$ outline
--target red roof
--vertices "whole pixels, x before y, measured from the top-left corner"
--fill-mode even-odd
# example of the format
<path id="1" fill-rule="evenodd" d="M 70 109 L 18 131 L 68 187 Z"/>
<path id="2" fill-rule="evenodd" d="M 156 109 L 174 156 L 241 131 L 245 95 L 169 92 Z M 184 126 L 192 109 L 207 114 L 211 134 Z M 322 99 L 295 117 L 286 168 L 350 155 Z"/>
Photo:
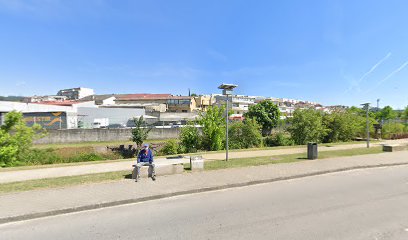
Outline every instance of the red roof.
<path id="1" fill-rule="evenodd" d="M 66 106 L 71 106 L 75 104 L 79 104 L 80 102 L 72 100 L 67 100 L 65 101 L 50 101 L 36 102 L 32 103 L 34 104 L 38 104 L 49 105 Z"/>

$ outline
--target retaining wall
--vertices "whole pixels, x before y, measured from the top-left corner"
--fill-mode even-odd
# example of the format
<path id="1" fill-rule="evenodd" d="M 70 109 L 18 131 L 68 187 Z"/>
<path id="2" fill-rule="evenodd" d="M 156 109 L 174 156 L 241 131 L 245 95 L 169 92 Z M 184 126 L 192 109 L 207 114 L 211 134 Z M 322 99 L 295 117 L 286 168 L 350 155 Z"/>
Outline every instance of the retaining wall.
<path id="1" fill-rule="evenodd" d="M 64 130 L 48 130 L 48 135 L 43 138 L 39 139 L 34 142 L 37 144 L 42 144 L 65 143 L 72 143 L 100 141 L 108 142 L 109 141 L 129 141 L 131 137 L 131 129 L 68 129 Z M 180 130 L 179 128 L 165 128 L 161 129 L 157 128 L 153 128 L 149 133 L 148 139 L 163 139 L 178 138 Z"/>

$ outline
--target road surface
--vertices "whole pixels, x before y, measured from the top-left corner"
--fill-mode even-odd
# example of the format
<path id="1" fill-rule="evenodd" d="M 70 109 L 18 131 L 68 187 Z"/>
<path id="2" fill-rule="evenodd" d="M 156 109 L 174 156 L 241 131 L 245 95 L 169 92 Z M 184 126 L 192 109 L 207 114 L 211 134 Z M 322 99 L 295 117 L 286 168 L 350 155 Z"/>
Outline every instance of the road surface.
<path id="1" fill-rule="evenodd" d="M 89 211 L 15 223 L 0 225 L 0 240 L 23 239 L 44 239 L 57 240 L 73 239 L 77 240 L 86 239 L 110 240 L 115 239 L 224 239 L 332 240 L 336 239 L 359 240 L 381 240 L 385 239 L 400 240 L 408 240 L 408 166 L 360 170 L 331 174 L 220 191 L 189 195 L 117 207 Z"/>

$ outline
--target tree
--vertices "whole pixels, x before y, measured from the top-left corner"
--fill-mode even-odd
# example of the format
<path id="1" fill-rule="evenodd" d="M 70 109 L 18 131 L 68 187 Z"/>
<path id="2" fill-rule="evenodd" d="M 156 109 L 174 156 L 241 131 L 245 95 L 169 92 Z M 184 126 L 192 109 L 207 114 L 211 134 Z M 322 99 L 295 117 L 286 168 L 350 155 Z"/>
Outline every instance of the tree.
<path id="1" fill-rule="evenodd" d="M 361 116 L 355 114 L 351 111 L 335 111 L 330 114 L 325 114 L 323 118 L 324 124 L 328 130 L 327 134 L 324 139 L 324 142 L 330 142 L 349 141 L 356 137 L 358 133 L 359 128 L 359 124 Z"/>
<path id="2" fill-rule="evenodd" d="M 300 145 L 305 144 L 309 142 L 322 142 L 323 138 L 327 135 L 328 129 L 324 126 L 323 121 L 323 115 L 320 111 L 312 109 L 296 109 L 293 116 L 291 120 L 291 126 L 287 129 L 291 134 L 291 136 L 295 143 Z"/>
<path id="3" fill-rule="evenodd" d="M 136 143 L 136 147 L 140 147 L 147 138 L 148 136 L 148 134 L 151 130 L 151 128 L 142 127 L 146 125 L 143 116 L 142 116 L 137 119 L 137 118 L 132 119 L 134 120 L 135 126 L 132 130 L 132 136 L 131 140 Z"/>
<path id="4" fill-rule="evenodd" d="M 200 135 L 199 131 L 195 126 L 191 125 L 188 125 L 182 128 L 181 129 L 180 135 L 179 137 L 181 146 L 183 147 L 186 153 L 195 152 L 199 149 L 200 145 Z"/>
<path id="5" fill-rule="evenodd" d="M 24 121 L 22 113 L 14 111 L 8 113 L 5 117 L 4 124 L 0 128 L 0 166 L 13 166 L 19 162 L 24 161 L 24 157 L 29 151 L 31 146 L 34 139 L 40 138 L 44 136 L 45 132 L 40 125 L 35 124 L 31 127 L 28 127 Z"/>
<path id="6" fill-rule="evenodd" d="M 215 151 L 220 150 L 224 148 L 223 143 L 225 139 L 225 131 L 226 125 L 224 116 L 225 112 L 225 107 L 212 106 L 205 112 L 201 112 L 198 122 L 202 127 L 202 132 L 203 136 L 202 143 L 202 147 L 207 150 Z"/>
<path id="7" fill-rule="evenodd" d="M 281 115 L 280 111 L 277 105 L 276 105 L 272 102 L 268 100 L 264 100 L 255 105 L 250 106 L 248 112 L 243 115 L 247 118 L 255 119 L 261 126 L 262 128 L 262 135 L 267 136 L 265 135 L 270 135 L 272 129 L 276 127 L 277 126 L 280 119 L 280 115 Z"/>
<path id="8" fill-rule="evenodd" d="M 397 113 L 393 110 L 391 106 L 387 106 L 385 107 L 379 111 L 377 120 L 388 120 L 395 119 L 397 117 Z"/>
<path id="9" fill-rule="evenodd" d="M 247 119 L 243 122 L 235 122 L 229 126 L 229 146 L 233 149 L 239 149 L 257 147 L 261 146 L 262 140 L 262 136 L 260 132 L 260 125 L 253 119 Z"/>
<path id="10" fill-rule="evenodd" d="M 406 123 L 408 123 L 408 107 L 407 105 L 402 114 L 402 119 L 405 120 Z"/>

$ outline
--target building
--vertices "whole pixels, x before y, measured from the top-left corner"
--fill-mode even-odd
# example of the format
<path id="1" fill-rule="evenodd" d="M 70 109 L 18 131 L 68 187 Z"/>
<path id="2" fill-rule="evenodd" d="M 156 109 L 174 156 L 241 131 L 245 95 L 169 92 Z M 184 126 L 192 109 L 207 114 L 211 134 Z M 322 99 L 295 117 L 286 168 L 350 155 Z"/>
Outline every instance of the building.
<path id="1" fill-rule="evenodd" d="M 76 100 L 81 99 L 88 96 L 93 95 L 95 94 L 93 89 L 87 88 L 80 87 L 76 88 L 73 88 L 60 90 L 57 94 L 59 96 L 65 96 L 70 100 Z"/>
<path id="2" fill-rule="evenodd" d="M 129 94 L 125 95 L 115 95 L 116 99 L 115 102 L 117 106 L 126 107 L 135 107 L 144 108 L 148 112 L 174 112 L 187 113 L 197 111 L 196 98 L 189 96 L 174 96 L 170 94 Z"/>
<path id="3" fill-rule="evenodd" d="M 232 95 L 231 97 L 230 95 L 229 107 L 233 112 L 234 116 L 241 116 L 249 110 L 249 106 L 256 104 L 255 102 L 256 98 L 256 97 L 252 96 L 236 95 Z M 226 97 L 225 95 L 217 94 L 213 94 L 215 95 L 211 95 L 215 98 L 215 102 L 214 104 L 218 106 L 225 106 L 226 104 Z"/>
<path id="4" fill-rule="evenodd" d="M 59 102 L 66 101 L 67 99 L 67 97 L 65 96 L 47 95 L 49 96 L 34 96 L 25 98 L 24 102 L 30 103 L 43 102 Z"/>
<path id="5" fill-rule="evenodd" d="M 48 104 L 26 103 L 12 102 L 8 102 L 0 101 L 0 124 L 3 124 L 5 115 L 9 112 L 14 111 L 22 112 L 24 119 L 28 126 L 33 126 L 31 125 L 37 124 L 41 125 L 44 129 L 66 129 L 77 128 L 77 116 L 75 108 L 71 106 L 59 106 Z"/>
<path id="6" fill-rule="evenodd" d="M 168 112 L 179 113 L 189 113 L 198 111 L 197 107 L 196 100 L 194 97 L 188 96 L 172 96 L 168 98 L 166 103 L 167 103 Z"/>
<path id="7" fill-rule="evenodd" d="M 114 125 L 118 126 L 123 127 L 129 126 L 129 122 L 131 122 L 134 118 L 138 118 L 142 115 L 148 123 L 153 123 L 156 117 L 148 116 L 145 115 L 145 109 L 125 108 L 104 108 L 82 107 L 77 108 L 78 124 L 79 128 L 93 128 L 94 124 L 97 119 L 106 119 L 109 128 L 109 125 Z"/>
<path id="8" fill-rule="evenodd" d="M 91 95 L 80 99 L 79 101 L 83 102 L 90 101 L 94 101 L 95 105 L 105 105 L 103 106 L 111 105 L 115 105 L 116 103 L 116 96 L 113 94 L 107 94 L 105 95 Z"/>
<path id="9" fill-rule="evenodd" d="M 195 96 L 196 108 L 200 111 L 207 111 L 209 107 L 213 105 L 215 102 L 215 98 L 214 98 L 210 95 L 201 95 L 199 96 Z"/>

